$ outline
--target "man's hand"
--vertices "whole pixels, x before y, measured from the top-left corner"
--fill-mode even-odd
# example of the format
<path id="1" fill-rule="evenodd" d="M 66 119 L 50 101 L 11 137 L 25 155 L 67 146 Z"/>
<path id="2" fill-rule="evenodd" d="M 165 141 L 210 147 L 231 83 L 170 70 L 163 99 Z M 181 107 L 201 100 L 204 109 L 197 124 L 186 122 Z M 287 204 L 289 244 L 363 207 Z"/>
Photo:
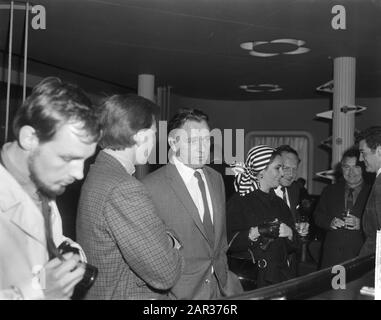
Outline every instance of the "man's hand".
<path id="1" fill-rule="evenodd" d="M 47 263 L 44 267 L 44 273 L 42 273 L 45 278 L 43 283 L 44 289 L 43 287 L 45 298 L 51 300 L 66 299 L 70 299 L 73 293 L 75 285 L 81 281 L 85 272 L 85 268 L 81 264 L 79 255 L 71 253 L 63 254 L 64 262 L 57 258 L 53 259 Z"/>
<path id="2" fill-rule="evenodd" d="M 291 228 L 287 225 L 283 223 L 281 223 L 279 229 L 279 237 L 286 237 L 290 240 L 292 240 L 293 236 L 293 232 Z"/>
<path id="3" fill-rule="evenodd" d="M 309 228 L 310 224 L 307 222 L 297 222 L 295 225 L 295 227 L 298 233 L 301 237 L 303 237 L 307 236 L 309 232 Z"/>
<path id="4" fill-rule="evenodd" d="M 348 230 L 360 230 L 360 219 L 354 215 L 348 214 L 345 218 L 345 225 Z"/>
<path id="5" fill-rule="evenodd" d="M 343 220 L 336 217 L 332 219 L 330 226 L 331 229 L 336 230 L 336 229 L 345 227 L 345 221 L 343 221 Z"/>

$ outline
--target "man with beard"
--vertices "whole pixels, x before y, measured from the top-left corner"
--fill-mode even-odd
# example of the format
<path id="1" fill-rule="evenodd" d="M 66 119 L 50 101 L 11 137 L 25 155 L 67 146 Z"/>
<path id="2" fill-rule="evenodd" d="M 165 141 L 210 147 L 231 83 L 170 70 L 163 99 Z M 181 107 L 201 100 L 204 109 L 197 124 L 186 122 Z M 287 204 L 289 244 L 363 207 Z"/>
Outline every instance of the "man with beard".
<path id="1" fill-rule="evenodd" d="M 83 253 L 79 254 L 68 253 L 61 255 L 57 248 L 64 240 L 79 248 L 74 242 L 63 236 L 61 218 L 55 202 L 55 197 L 63 193 L 66 186 L 75 181 L 83 178 L 84 161 L 94 153 L 100 130 L 95 111 L 90 101 L 80 88 L 55 78 L 46 78 L 36 86 L 15 115 L 13 126 L 15 141 L 6 143 L 1 151 L 0 182 L 0 299 L 69 299 L 72 295 L 75 285 L 83 279 L 84 268 L 81 262 L 85 260 Z"/>
<path id="2" fill-rule="evenodd" d="M 169 132 L 168 140 L 171 150 L 170 163 L 154 172 L 145 178 L 144 182 L 158 211 L 159 216 L 164 222 L 178 237 L 183 245 L 183 254 L 185 261 L 185 268 L 179 280 L 170 290 L 173 297 L 179 299 L 212 299 L 238 293 L 242 291 L 239 281 L 228 269 L 226 253 L 227 249 L 225 203 L 225 193 L 223 180 L 221 175 L 211 168 L 205 165 L 209 158 L 210 150 L 210 130 L 207 116 L 200 110 L 186 109 L 175 115 L 169 123 Z"/>

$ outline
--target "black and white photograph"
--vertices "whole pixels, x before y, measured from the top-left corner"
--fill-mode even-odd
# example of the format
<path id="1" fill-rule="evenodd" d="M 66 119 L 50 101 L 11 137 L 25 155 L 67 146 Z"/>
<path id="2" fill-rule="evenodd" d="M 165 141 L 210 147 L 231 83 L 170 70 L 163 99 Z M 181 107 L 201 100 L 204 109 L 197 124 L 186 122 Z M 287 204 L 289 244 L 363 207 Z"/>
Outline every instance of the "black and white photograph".
<path id="1" fill-rule="evenodd" d="M 249 300 L 381 300 L 381 0 L 0 0 L 0 300 L 134 300 L 131 311 L 137 318 L 228 317 L 237 318 L 250 309 Z"/>

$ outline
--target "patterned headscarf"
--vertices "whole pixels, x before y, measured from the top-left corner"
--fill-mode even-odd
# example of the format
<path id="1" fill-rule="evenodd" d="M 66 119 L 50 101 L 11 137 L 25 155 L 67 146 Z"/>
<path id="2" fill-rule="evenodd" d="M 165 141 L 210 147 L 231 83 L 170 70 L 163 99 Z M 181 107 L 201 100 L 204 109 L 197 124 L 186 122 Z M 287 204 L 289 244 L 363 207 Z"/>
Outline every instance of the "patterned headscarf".
<path id="1" fill-rule="evenodd" d="M 235 179 L 234 183 L 235 189 L 242 197 L 259 188 L 258 173 L 267 167 L 270 161 L 272 154 L 276 151 L 275 149 L 265 145 L 260 145 L 254 147 L 249 150 L 245 164 L 239 163 L 233 166 L 233 170 L 235 173 Z"/>

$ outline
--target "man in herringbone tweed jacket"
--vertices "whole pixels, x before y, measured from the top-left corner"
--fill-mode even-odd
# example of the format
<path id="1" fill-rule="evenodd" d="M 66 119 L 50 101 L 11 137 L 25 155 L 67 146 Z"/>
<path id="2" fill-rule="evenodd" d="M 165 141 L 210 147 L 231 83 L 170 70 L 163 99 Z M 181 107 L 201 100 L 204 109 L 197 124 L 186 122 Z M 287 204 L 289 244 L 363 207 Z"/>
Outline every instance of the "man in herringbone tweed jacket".
<path id="1" fill-rule="evenodd" d="M 143 185 L 133 176 L 135 164 L 145 163 L 154 144 L 156 128 L 154 118 L 154 111 L 158 107 L 146 99 L 133 95 L 113 96 L 105 101 L 102 106 L 101 122 L 104 130 L 100 143 L 103 148 L 91 168 L 82 188 L 78 211 L 77 226 L 78 241 L 83 247 L 88 257 L 88 261 L 99 269 L 98 279 L 86 295 L 86 299 L 166 299 L 168 290 L 176 283 L 180 275 L 183 261 L 178 250 L 180 244 L 166 230 L 165 226 L 157 215 L 154 207 Z"/>

